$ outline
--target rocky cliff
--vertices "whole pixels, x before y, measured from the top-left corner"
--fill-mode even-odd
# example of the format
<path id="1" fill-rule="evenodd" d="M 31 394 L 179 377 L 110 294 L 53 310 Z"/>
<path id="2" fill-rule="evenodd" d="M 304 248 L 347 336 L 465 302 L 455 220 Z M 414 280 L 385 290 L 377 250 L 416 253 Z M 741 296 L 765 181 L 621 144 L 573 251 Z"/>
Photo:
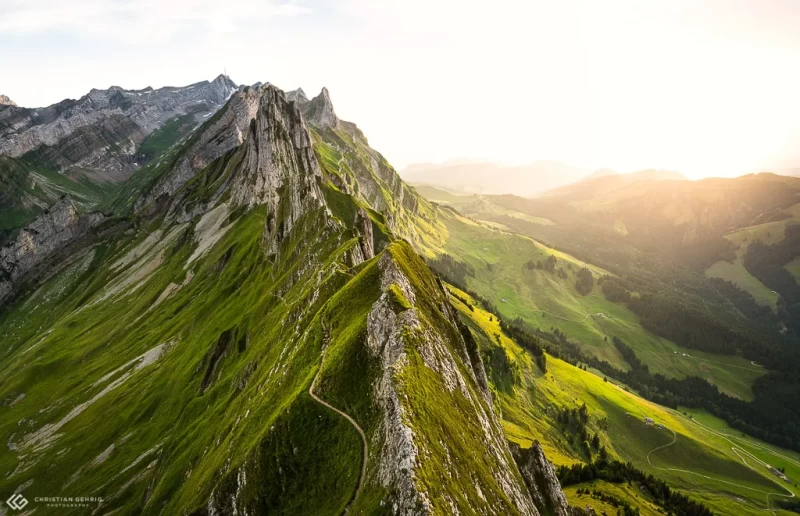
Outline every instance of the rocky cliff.
<path id="1" fill-rule="evenodd" d="M 17 106 L 8 96 L 4 95 L 0 95 L 0 106 Z"/>
<path id="2" fill-rule="evenodd" d="M 0 249 L 0 307 L 14 290 L 34 269 L 59 252 L 75 243 L 103 220 L 103 215 L 96 213 L 81 215 L 70 198 L 64 197 L 20 231 L 14 241 L 9 243 Z M 57 269 L 59 264 L 53 264 L 51 268 Z M 46 271 L 47 275 L 53 271 Z"/>
<path id="3" fill-rule="evenodd" d="M 8 105 L 0 109 L 0 155 L 18 157 L 42 146 L 52 147 L 82 130 L 89 131 L 94 127 L 100 127 L 110 119 L 121 116 L 130 123 L 123 134 L 117 134 L 117 144 L 129 138 L 134 147 L 145 136 L 159 128 L 168 120 L 180 115 L 194 114 L 200 117 L 217 110 L 238 87 L 228 77 L 220 76 L 211 82 L 204 81 L 185 87 L 166 87 L 158 89 L 128 90 L 114 86 L 106 90 L 94 89 L 78 100 L 66 100 L 44 108 L 26 108 Z M 118 166 L 120 162 L 107 164 L 109 167 Z M 99 149 L 86 149 L 86 154 Z"/>
<path id="4" fill-rule="evenodd" d="M 221 76 L 211 82 L 205 81 L 187 87 L 133 90 L 114 87 L 104 90 L 94 90 L 77 100 L 66 100 L 47 107 L 31 109 L 17 106 L 10 102 L 0 102 L 0 221 L 0 244 L 5 240 L 4 230 L 12 232 L 33 219 L 62 195 L 69 195 L 74 202 L 87 209 L 110 199 L 133 173 L 160 160 L 200 123 L 210 118 L 227 100 L 237 87 L 229 78 Z"/>
<path id="5" fill-rule="evenodd" d="M 543 516 L 569 516 L 575 513 L 568 503 L 561 488 L 553 466 L 546 457 L 538 441 L 535 441 L 530 448 L 524 449 L 514 443 L 510 444 L 512 453 L 524 480 L 535 503 Z"/>

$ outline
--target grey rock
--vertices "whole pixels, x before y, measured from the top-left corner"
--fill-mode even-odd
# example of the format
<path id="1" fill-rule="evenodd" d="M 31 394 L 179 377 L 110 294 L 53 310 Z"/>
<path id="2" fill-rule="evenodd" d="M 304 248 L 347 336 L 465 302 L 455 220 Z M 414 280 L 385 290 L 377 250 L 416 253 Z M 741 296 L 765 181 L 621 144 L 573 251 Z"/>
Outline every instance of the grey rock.
<path id="1" fill-rule="evenodd" d="M 301 217 L 313 209 L 327 209 L 320 186 L 322 178 L 319 164 L 314 153 L 310 134 L 297 103 L 288 101 L 283 91 L 267 83 L 259 89 L 249 88 L 236 92 L 216 122 L 206 128 L 196 137 L 193 146 L 185 151 L 171 171 L 157 182 L 156 186 L 136 203 L 136 211 L 140 213 L 166 212 L 168 218 L 184 221 L 207 211 L 227 190 L 233 207 L 263 205 L 268 205 L 265 239 L 268 255 L 277 254 L 279 245 Z M 199 205 L 187 207 L 185 200 L 192 187 L 188 182 L 216 160 L 232 152 L 241 152 L 241 159 L 234 160 L 226 180 L 212 196 Z"/>
<path id="2" fill-rule="evenodd" d="M 148 135 L 176 116 L 193 115 L 198 123 L 221 107 L 238 87 L 226 76 L 219 76 L 212 82 L 205 81 L 184 87 L 166 87 L 155 90 L 149 87 L 141 90 L 128 90 L 115 86 L 105 90 L 94 89 L 78 100 L 66 100 L 47 107 L 33 109 L 7 105 L 0 108 L 0 156 L 19 157 L 31 151 L 55 148 L 57 152 L 49 152 L 49 157 L 61 171 L 75 166 L 88 171 L 96 170 L 106 173 L 104 179 L 120 181 L 126 179 L 137 167 L 134 156 L 138 144 Z"/>
<path id="3" fill-rule="evenodd" d="M 311 137 L 297 105 L 288 101 L 282 91 L 270 84 L 261 88 L 257 114 L 249 129 L 246 153 L 241 166 L 235 173 L 230 192 L 233 204 L 251 206 L 262 204 L 268 205 L 266 236 L 269 254 L 276 254 L 278 245 L 292 229 L 297 220 L 311 209 L 324 206 L 324 199 L 320 188 L 321 171 L 312 147 Z"/>
<path id="4" fill-rule="evenodd" d="M 340 122 L 334 110 L 327 88 L 323 87 L 320 94 L 316 97 L 302 106 L 304 115 L 310 124 L 325 128 L 334 128 L 338 127 Z"/>
<path id="5" fill-rule="evenodd" d="M 286 97 L 289 101 L 296 102 L 300 104 L 304 104 L 310 101 L 301 87 L 297 89 L 286 93 Z"/>
<path id="6" fill-rule="evenodd" d="M 0 304 L 13 293 L 15 287 L 25 279 L 27 275 L 46 260 L 65 248 L 103 221 L 104 217 L 99 213 L 81 214 L 69 197 L 64 197 L 57 202 L 20 231 L 16 239 L 0 249 Z"/>
<path id="7" fill-rule="evenodd" d="M 510 444 L 512 453 L 533 500 L 540 513 L 544 516 L 569 516 L 574 513 L 569 505 L 559 483 L 553 466 L 546 457 L 538 441 L 534 442 L 530 448 L 524 449 L 515 443 Z"/>
<path id="8" fill-rule="evenodd" d="M 153 212 L 161 208 L 157 205 L 165 204 L 173 214 L 176 208 L 173 197 L 194 176 L 213 161 L 243 144 L 249 133 L 249 128 L 257 113 L 260 99 L 260 91 L 251 87 L 235 93 L 216 120 L 203 128 L 203 132 L 198 135 L 191 147 L 185 150 L 174 167 L 159 179 L 153 188 L 143 194 L 134 205 L 137 213 Z"/>
<path id="9" fill-rule="evenodd" d="M 380 258 L 381 286 L 384 293 L 373 306 L 367 321 L 367 344 L 369 352 L 380 361 L 383 374 L 375 384 L 373 398 L 383 413 L 382 429 L 383 445 L 379 453 L 377 480 L 381 485 L 393 493 L 392 512 L 396 514 L 428 514 L 436 512 L 427 492 L 419 487 L 416 472 L 428 458 L 432 444 L 428 436 L 418 434 L 405 422 L 414 411 L 398 380 L 398 374 L 407 364 L 407 347 L 411 341 L 427 367 L 439 375 L 450 392 L 460 391 L 471 407 L 470 417 L 479 425 L 483 433 L 487 460 L 491 461 L 494 481 L 520 514 L 539 515 L 516 469 L 501 426 L 491 404 L 486 402 L 482 395 L 474 396 L 467 384 L 470 380 L 478 384 L 477 376 L 482 375 L 486 384 L 485 372 L 472 367 L 467 355 L 466 344 L 462 341 L 445 343 L 446 336 L 421 321 L 414 309 L 398 311 L 389 299 L 386 289 L 391 285 L 396 286 L 412 306 L 416 304 L 418 296 L 408 279 L 388 252 Z M 425 292 L 425 297 L 444 302 L 446 293 L 439 287 L 434 292 Z M 450 311 L 443 313 L 449 324 L 455 325 Z M 470 378 L 463 377 L 459 361 Z M 451 347 L 458 351 L 455 355 L 450 351 Z"/>

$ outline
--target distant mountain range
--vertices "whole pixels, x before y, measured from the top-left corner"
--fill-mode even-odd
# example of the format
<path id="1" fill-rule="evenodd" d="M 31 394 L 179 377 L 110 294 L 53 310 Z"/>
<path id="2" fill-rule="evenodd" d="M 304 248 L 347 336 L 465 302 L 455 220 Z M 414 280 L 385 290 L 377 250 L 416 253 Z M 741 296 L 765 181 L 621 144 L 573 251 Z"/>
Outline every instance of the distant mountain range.
<path id="1" fill-rule="evenodd" d="M 29 108 L 18 106 L 6 96 L 0 96 L 0 243 L 4 242 L 3 233 L 30 221 L 61 196 L 67 194 L 80 206 L 94 207 L 143 166 L 177 143 L 199 124 L 216 113 L 239 88 L 230 78 L 221 75 L 212 81 L 203 81 L 187 86 L 129 90 L 114 86 L 104 90 L 94 89 L 79 99 L 67 99 L 47 107 Z"/>
<path id="2" fill-rule="evenodd" d="M 542 160 L 527 165 L 509 167 L 487 162 L 467 162 L 459 160 L 442 164 L 413 164 L 399 173 L 407 181 L 445 187 L 452 190 L 467 193 L 494 195 L 512 193 L 528 197 L 567 184 L 577 181 L 586 175 L 585 171 L 558 161 Z"/>
<path id="3" fill-rule="evenodd" d="M 576 183 L 613 175 L 620 184 L 634 182 L 639 180 L 678 179 L 687 179 L 681 173 L 672 171 L 650 169 L 623 175 L 609 168 L 599 169 L 587 175 L 585 170 L 552 160 L 543 160 L 521 166 L 503 166 L 488 162 L 472 162 L 464 160 L 454 160 L 440 164 L 414 164 L 401 171 L 401 176 L 407 181 L 414 183 L 442 187 L 454 192 L 474 194 L 493 195 L 513 194 L 523 197 L 534 197 Z"/>

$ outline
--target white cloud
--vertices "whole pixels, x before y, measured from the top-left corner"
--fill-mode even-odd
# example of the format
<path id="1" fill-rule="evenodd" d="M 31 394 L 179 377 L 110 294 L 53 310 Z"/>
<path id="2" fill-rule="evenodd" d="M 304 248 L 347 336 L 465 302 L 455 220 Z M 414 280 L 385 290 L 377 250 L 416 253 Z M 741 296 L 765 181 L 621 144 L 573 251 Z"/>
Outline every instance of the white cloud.
<path id="1" fill-rule="evenodd" d="M 213 34 L 234 32 L 246 24 L 262 23 L 273 18 L 296 16 L 309 13 L 309 8 L 292 0 L 240 0 L 235 3 L 222 2 L 215 0 L 84 0 L 66 3 L 61 0 L 0 0 L 0 34 L 46 33 L 50 31 L 77 31 L 82 34 L 134 43 L 152 42 L 157 43 L 167 41 L 180 31 L 207 31 Z"/>

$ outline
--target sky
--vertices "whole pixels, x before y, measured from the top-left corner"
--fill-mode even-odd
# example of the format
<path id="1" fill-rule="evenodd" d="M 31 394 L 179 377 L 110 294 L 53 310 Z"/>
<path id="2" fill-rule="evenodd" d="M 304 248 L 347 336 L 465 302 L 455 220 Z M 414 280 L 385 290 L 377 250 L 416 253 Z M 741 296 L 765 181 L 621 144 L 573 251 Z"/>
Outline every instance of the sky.
<path id="1" fill-rule="evenodd" d="M 624 172 L 647 168 L 677 169 L 692 178 L 741 175 L 748 172 L 800 167 L 800 2 L 759 0 L 579 1 L 497 0 L 482 2 L 467 0 L 238 0 L 234 2 L 207 0 L 0 0 L 0 91 L 22 106 L 35 107 L 82 96 L 92 88 L 181 86 L 227 73 L 236 83 L 270 82 L 285 89 L 303 88 L 310 96 L 327 86 L 339 117 L 356 122 L 372 143 L 397 169 L 416 162 L 437 162 L 468 158 L 517 165 L 550 158 L 590 170 L 606 167 Z"/>

